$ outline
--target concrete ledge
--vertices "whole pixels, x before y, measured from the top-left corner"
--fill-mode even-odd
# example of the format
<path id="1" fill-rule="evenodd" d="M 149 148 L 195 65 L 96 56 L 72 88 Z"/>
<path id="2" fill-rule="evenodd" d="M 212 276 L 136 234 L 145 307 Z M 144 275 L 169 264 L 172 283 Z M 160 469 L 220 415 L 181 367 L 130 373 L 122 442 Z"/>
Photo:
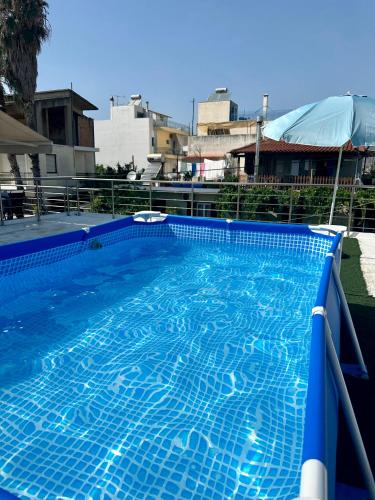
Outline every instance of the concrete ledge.
<path id="1" fill-rule="evenodd" d="M 99 225 L 112 221 L 113 219 L 111 214 L 86 213 L 81 213 L 81 215 L 71 212 L 70 217 L 65 213 L 43 215 L 39 223 L 36 217 L 26 217 L 22 219 L 6 220 L 3 226 L 0 226 L 0 245 L 3 245 L 20 241 L 31 240 L 37 238 L 59 234 L 89 227 L 93 227 Z M 126 216 L 116 216 L 117 220 Z"/>

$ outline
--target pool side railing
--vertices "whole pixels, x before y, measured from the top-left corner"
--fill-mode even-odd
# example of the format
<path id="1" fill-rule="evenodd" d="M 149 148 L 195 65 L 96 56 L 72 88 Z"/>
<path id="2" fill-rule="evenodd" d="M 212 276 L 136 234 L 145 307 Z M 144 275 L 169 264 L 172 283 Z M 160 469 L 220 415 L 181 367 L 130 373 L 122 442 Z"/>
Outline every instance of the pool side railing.
<path id="1" fill-rule="evenodd" d="M 333 408 L 337 418 L 337 405 L 340 400 L 346 421 L 353 443 L 366 487 L 371 498 L 375 498 L 375 483 L 343 374 L 338 355 L 339 347 L 340 323 L 337 319 L 342 314 L 348 329 L 358 363 L 358 373 L 363 378 L 369 378 L 340 279 L 338 268 L 340 264 L 342 245 L 342 233 L 336 233 L 330 252 L 326 255 L 324 267 L 315 305 L 312 311 L 312 335 L 310 351 L 310 365 L 306 408 L 299 500 L 326 500 L 334 496 L 335 478 L 335 455 L 331 456 L 327 441 L 333 438 L 329 431 L 330 415 L 332 416 L 332 405 L 329 409 L 329 395 L 334 399 Z M 334 431 L 336 443 L 337 427 Z"/>
<path id="2" fill-rule="evenodd" d="M 329 219 L 333 186 L 325 184 L 310 185 L 294 183 L 260 182 L 195 181 L 157 180 L 131 180 L 119 178 L 64 176 L 50 175 L 36 179 L 25 177 L 22 185 L 16 186 L 13 178 L 0 176 L 1 194 L 0 201 L 1 225 L 15 215 L 35 215 L 39 221 L 44 214 L 65 212 L 67 216 L 90 212 L 111 214 L 114 219 L 118 214 L 127 215 L 143 209 L 164 211 L 180 215 L 247 220 L 303 224 L 310 223 L 327 223 Z M 340 185 L 339 189 L 333 223 L 342 224 L 348 227 L 348 231 L 375 231 L 375 186 Z"/>

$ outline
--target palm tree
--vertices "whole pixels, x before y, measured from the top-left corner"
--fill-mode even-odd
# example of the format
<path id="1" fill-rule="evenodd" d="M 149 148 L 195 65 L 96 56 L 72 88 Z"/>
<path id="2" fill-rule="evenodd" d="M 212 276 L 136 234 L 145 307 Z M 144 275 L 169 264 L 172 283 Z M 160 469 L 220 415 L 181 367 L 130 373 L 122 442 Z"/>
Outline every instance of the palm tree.
<path id="1" fill-rule="evenodd" d="M 0 0 L 0 44 L 4 56 L 5 66 L 5 79 L 14 93 L 16 101 L 22 106 L 26 123 L 32 129 L 36 130 L 36 120 L 34 106 L 34 98 L 38 71 L 37 64 L 37 57 L 41 50 L 42 44 L 49 38 L 50 30 L 47 18 L 48 10 L 48 3 L 43 0 Z M 38 154 L 30 154 L 32 165 L 32 171 L 35 185 L 40 184 L 40 167 Z"/>
<path id="2" fill-rule="evenodd" d="M 0 46 L 0 106 L 5 113 L 6 111 L 5 94 L 3 81 L 5 74 L 5 62 L 3 54 Z M 14 176 L 17 186 L 22 186 L 23 184 L 19 166 L 17 161 L 16 154 L 8 154 L 8 162 L 9 160 L 11 174 Z"/>

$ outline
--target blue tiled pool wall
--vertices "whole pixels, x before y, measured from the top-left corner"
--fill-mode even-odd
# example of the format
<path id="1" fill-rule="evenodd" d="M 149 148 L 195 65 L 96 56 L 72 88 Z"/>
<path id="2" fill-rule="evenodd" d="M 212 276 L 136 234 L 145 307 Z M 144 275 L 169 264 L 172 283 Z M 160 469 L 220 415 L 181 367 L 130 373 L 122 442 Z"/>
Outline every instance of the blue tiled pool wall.
<path id="1" fill-rule="evenodd" d="M 186 217 L 170 216 L 164 221 L 158 223 L 140 223 L 134 222 L 132 216 L 94 227 L 87 231 L 81 230 L 50 237 L 6 245 L 1 248 L 0 255 L 0 277 L 25 270 L 32 267 L 49 264 L 66 259 L 91 248 L 96 245 L 103 246 L 113 245 L 122 241 L 138 238 L 168 237 L 188 240 L 256 246 L 267 248 L 283 248 L 289 252 L 302 252 L 323 257 L 330 249 L 333 241 L 332 237 L 311 232 L 307 226 L 298 226 L 252 223 L 230 222 L 202 218 L 190 219 Z"/>
<path id="2" fill-rule="evenodd" d="M 61 246 L 53 247 L 46 250 L 37 251 L 23 255 L 18 257 L 5 259 L 0 261 L 0 276 L 5 276 L 26 270 L 30 268 L 49 264 L 72 257 L 82 252 L 85 247 L 85 243 L 82 241 L 77 242 Z"/>

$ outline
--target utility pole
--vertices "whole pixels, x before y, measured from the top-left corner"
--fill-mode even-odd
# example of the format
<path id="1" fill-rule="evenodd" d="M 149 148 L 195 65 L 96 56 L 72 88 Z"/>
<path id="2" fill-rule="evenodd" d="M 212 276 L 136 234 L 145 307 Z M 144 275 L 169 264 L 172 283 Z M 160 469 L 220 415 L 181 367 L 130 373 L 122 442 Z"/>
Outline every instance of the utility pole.
<path id="1" fill-rule="evenodd" d="M 261 134 L 261 129 L 263 122 L 263 117 L 261 116 L 257 116 L 256 123 L 256 148 L 254 164 L 254 182 L 258 182 L 259 174 L 259 156 L 260 152 Z"/>
<path id="2" fill-rule="evenodd" d="M 195 98 L 193 98 L 191 102 L 192 102 L 192 122 L 191 131 L 191 135 L 194 135 L 194 126 L 195 110 Z"/>

